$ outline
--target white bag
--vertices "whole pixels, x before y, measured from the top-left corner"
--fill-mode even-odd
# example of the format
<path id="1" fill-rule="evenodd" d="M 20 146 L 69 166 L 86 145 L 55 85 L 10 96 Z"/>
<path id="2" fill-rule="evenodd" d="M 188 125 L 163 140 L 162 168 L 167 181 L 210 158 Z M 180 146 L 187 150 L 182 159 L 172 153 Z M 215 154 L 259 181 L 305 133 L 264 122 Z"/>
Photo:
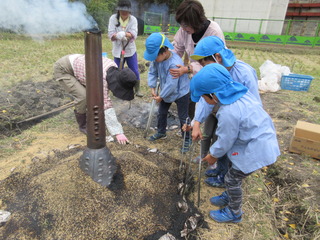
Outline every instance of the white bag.
<path id="1" fill-rule="evenodd" d="M 260 76 L 261 80 L 258 80 L 258 84 L 259 90 L 267 92 L 275 92 L 281 89 L 280 85 L 281 77 L 282 75 L 286 75 L 290 74 L 290 68 L 286 66 L 282 66 L 278 64 L 274 64 L 271 60 L 266 60 L 259 68 L 260 72 Z"/>

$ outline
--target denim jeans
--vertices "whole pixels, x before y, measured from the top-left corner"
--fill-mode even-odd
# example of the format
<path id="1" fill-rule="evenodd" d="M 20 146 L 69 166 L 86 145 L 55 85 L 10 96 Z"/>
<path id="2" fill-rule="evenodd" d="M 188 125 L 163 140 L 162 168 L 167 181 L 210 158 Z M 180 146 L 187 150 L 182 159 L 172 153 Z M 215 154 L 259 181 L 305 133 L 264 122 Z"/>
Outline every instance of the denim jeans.
<path id="1" fill-rule="evenodd" d="M 157 129 L 158 127 L 158 132 L 164 134 L 166 133 L 167 121 L 167 117 L 169 109 L 172 103 L 167 103 L 162 100 L 159 105 L 158 113 L 157 120 L 158 118 Z M 174 101 L 176 103 L 178 111 L 178 114 L 180 122 L 180 127 L 182 127 L 186 122 L 187 117 L 188 119 L 188 113 L 189 97 L 189 93 Z M 186 138 L 190 139 L 189 138 L 190 136 L 189 132 L 186 132 Z"/>

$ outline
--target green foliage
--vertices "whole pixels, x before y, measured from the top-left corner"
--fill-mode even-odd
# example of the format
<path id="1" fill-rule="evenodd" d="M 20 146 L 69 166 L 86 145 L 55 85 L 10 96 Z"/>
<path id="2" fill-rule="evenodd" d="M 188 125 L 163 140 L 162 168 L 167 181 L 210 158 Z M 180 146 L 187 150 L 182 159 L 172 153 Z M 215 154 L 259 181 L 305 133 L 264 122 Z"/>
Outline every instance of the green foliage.
<path id="1" fill-rule="evenodd" d="M 86 6 L 88 14 L 90 14 L 94 19 L 97 23 L 100 30 L 104 33 L 107 31 L 109 18 L 112 14 L 114 9 L 117 4 L 118 0 L 81 0 Z"/>
<path id="2" fill-rule="evenodd" d="M 184 1 L 182 0 L 173 0 L 169 1 L 165 0 L 155 0 L 154 3 L 163 4 L 163 3 L 168 5 L 170 12 L 171 13 L 175 13 L 175 12 L 177 8 L 181 3 L 182 2 Z"/>

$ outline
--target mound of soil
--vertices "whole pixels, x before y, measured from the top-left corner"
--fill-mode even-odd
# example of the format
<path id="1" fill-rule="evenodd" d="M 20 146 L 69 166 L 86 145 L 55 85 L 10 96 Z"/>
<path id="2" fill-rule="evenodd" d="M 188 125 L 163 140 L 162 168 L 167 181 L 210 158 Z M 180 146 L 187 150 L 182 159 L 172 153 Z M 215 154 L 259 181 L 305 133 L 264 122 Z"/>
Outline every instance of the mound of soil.
<path id="1" fill-rule="evenodd" d="M 63 151 L 54 151 L 44 159 L 35 159 L 29 169 L 13 174 L 0 183 L 1 200 L 6 203 L 8 211 L 13 213 L 10 221 L 1 228 L 0 239 L 120 239 L 158 239 L 168 232 L 179 239 L 180 233 L 187 218 L 196 214 L 201 215 L 195 207 L 188 201 L 189 208 L 187 212 L 179 211 L 175 204 L 183 200 L 177 189 L 182 177 L 178 171 L 180 161 L 173 159 L 166 154 L 159 152 L 153 153 L 141 146 L 128 145 L 124 151 L 119 145 L 112 145 L 111 150 L 117 159 L 118 169 L 113 182 L 109 188 L 105 188 L 93 182 L 91 178 L 83 174 L 78 166 L 78 160 L 84 147 L 78 147 Z M 195 239 L 193 236 L 188 239 Z"/>

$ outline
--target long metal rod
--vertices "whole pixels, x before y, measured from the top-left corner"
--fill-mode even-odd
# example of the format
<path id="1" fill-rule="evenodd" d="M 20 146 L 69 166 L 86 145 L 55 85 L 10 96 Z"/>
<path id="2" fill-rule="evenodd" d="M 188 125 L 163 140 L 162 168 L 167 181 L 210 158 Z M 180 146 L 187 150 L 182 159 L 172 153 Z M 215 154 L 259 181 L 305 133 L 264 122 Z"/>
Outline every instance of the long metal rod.
<path id="1" fill-rule="evenodd" d="M 16 123 L 18 124 L 33 120 L 49 115 L 53 113 L 55 113 L 69 108 L 75 105 L 75 104 L 74 100 L 73 102 L 70 102 L 64 105 L 50 111 L 33 117 L 26 119 L 23 120 Z"/>
<path id="2" fill-rule="evenodd" d="M 146 126 L 145 132 L 144 134 L 144 138 L 146 138 L 148 134 L 153 117 L 153 113 L 156 102 L 156 101 L 154 98 L 151 103 L 150 111 L 149 113 L 148 120 Z M 159 94 L 160 84 L 161 83 L 157 82 L 156 89 L 156 95 L 158 95 Z"/>
<path id="3" fill-rule="evenodd" d="M 186 190 L 189 186 L 190 183 L 193 178 L 193 175 L 191 167 L 192 158 L 194 154 L 194 144 L 195 146 L 194 142 L 193 142 L 190 148 L 189 155 L 190 160 L 189 161 L 189 165 L 188 169 L 185 165 L 184 180 L 183 179 L 184 184 L 184 188 L 183 186 L 182 196 L 184 195 Z"/>
<path id="4" fill-rule="evenodd" d="M 202 161 L 202 140 L 200 140 L 200 159 L 199 163 L 198 176 L 198 200 L 197 205 L 199 208 L 200 204 L 200 194 L 201 178 L 201 169 L 202 165 L 201 167 Z"/>
<path id="5" fill-rule="evenodd" d="M 187 131 L 184 131 L 183 138 L 182 149 L 184 148 L 186 140 L 186 137 Z M 179 169 L 180 172 L 182 167 L 183 164 L 182 164 L 184 157 L 183 151 L 181 151 L 181 159 Z M 185 123 L 188 128 L 188 122 L 190 119 L 191 118 L 187 117 Z"/>

